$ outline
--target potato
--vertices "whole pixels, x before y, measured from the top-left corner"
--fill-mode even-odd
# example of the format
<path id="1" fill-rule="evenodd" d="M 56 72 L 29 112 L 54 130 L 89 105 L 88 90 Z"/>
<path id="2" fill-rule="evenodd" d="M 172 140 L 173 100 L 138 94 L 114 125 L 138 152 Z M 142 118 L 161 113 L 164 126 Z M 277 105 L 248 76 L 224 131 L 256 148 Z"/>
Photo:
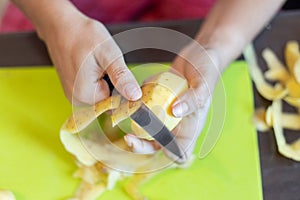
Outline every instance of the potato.
<path id="1" fill-rule="evenodd" d="M 113 125 L 117 124 L 121 121 L 127 118 L 132 114 L 140 107 L 142 102 L 160 119 L 169 130 L 171 130 L 180 122 L 181 118 L 177 118 L 173 116 L 171 109 L 172 104 L 177 98 L 181 94 L 188 89 L 188 85 L 186 80 L 170 72 L 164 72 L 152 78 L 151 81 L 146 82 L 142 87 L 143 95 L 141 101 L 135 102 L 123 102 L 120 107 L 115 110 L 112 115 L 112 119 Z M 131 119 L 131 125 L 133 133 L 139 137 L 150 140 L 153 138 L 145 131 L 135 122 Z"/>

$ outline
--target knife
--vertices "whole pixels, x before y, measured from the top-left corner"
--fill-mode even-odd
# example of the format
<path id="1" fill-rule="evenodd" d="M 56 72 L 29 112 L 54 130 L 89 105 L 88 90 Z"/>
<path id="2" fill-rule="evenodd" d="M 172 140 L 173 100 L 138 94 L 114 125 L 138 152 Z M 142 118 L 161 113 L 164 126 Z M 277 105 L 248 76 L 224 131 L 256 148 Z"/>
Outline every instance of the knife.
<path id="1" fill-rule="evenodd" d="M 175 155 L 181 159 L 183 158 L 182 152 L 181 151 L 174 136 L 168 129 L 152 111 L 143 103 L 142 103 L 141 107 L 129 117 L 136 122 L 139 125 L 150 135 L 164 148 Z"/>
<path id="2" fill-rule="evenodd" d="M 176 156 L 181 159 L 183 158 L 183 154 L 179 147 L 174 135 L 170 131 L 158 117 L 143 103 L 142 103 L 141 107 L 129 117 L 133 120 L 151 136 L 164 148 Z M 107 74 L 102 79 L 106 80 L 109 86 L 111 93 L 114 88 L 114 87 L 109 78 Z"/>

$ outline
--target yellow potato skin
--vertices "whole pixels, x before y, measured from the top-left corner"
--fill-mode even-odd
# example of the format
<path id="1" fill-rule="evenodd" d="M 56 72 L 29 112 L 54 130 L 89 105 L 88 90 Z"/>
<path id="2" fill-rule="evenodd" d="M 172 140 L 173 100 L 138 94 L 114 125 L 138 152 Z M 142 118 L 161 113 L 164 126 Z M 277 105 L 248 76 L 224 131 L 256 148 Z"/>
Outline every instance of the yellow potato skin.
<path id="1" fill-rule="evenodd" d="M 300 84 L 298 84 L 296 80 L 294 78 L 290 78 L 287 82 L 286 84 L 286 88 L 287 88 L 289 92 L 289 96 L 299 98 L 300 96 Z"/>
<path id="2" fill-rule="evenodd" d="M 284 52 L 285 56 L 285 60 L 288 68 L 291 74 L 293 74 L 294 70 L 294 66 L 297 60 L 300 56 L 299 47 L 299 45 L 297 41 L 289 41 L 288 43 L 287 41 L 286 47 Z"/>

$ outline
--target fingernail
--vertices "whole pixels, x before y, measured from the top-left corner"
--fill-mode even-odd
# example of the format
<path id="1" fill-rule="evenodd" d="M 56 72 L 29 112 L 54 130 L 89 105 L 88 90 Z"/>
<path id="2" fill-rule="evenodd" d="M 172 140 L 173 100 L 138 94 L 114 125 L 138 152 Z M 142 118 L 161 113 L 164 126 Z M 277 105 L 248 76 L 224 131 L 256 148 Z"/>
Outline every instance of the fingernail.
<path id="1" fill-rule="evenodd" d="M 132 100 L 137 100 L 141 98 L 142 94 L 140 88 L 136 87 L 136 85 L 132 83 L 127 83 L 129 84 L 125 85 L 125 89 L 124 90 L 126 94 L 127 94 L 131 101 Z"/>
<path id="2" fill-rule="evenodd" d="M 189 108 L 186 102 L 180 102 L 176 103 L 173 107 L 172 111 L 174 116 L 177 117 L 183 117 L 188 112 Z"/>

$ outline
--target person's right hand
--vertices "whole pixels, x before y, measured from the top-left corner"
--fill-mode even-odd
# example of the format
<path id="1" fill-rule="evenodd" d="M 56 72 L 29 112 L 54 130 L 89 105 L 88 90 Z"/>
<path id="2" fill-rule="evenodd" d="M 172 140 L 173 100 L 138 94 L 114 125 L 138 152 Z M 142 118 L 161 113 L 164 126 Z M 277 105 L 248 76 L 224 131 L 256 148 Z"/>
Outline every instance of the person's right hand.
<path id="1" fill-rule="evenodd" d="M 123 56 L 121 51 L 103 24 L 87 17 L 78 11 L 65 15 L 62 21 L 59 21 L 52 27 L 53 29 L 43 33 L 42 39 L 46 42 L 49 53 L 59 75 L 66 96 L 74 105 L 83 104 L 93 104 L 108 97 L 110 93 L 108 85 L 102 78 L 106 72 L 107 73 L 115 87 L 121 95 L 130 100 L 138 100 L 142 95 L 139 85 L 132 74 L 127 67 L 124 61 Z"/>

